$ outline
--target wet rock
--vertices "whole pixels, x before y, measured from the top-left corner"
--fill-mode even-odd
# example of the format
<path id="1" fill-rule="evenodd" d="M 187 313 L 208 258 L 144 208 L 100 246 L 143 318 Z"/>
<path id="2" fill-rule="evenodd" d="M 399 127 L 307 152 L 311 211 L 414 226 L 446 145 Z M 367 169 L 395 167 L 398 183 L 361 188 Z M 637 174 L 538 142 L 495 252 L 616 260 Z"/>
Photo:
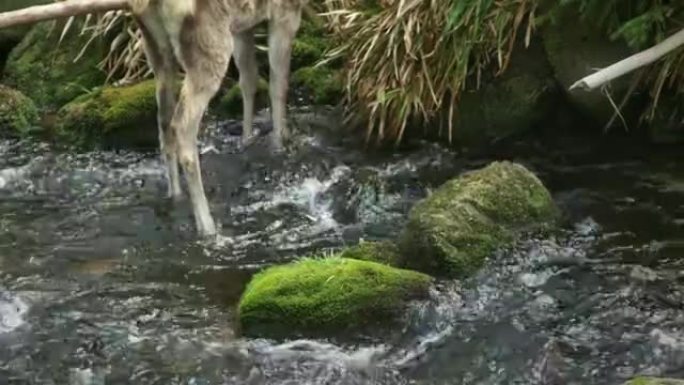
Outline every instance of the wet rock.
<path id="1" fill-rule="evenodd" d="M 29 135 L 38 125 L 39 115 L 37 109 L 32 100 L 27 97 L 21 92 L 5 86 L 0 85 L 0 134 L 4 137 L 13 137 Z"/>
<path id="2" fill-rule="evenodd" d="M 624 385 L 684 385 L 684 380 L 676 379 L 659 378 L 651 377 L 637 377 L 625 383 Z"/>
<path id="3" fill-rule="evenodd" d="M 420 273 L 398 269 L 376 263 L 336 257 L 322 259 L 305 259 L 285 265 L 272 267 L 254 276 L 243 295 L 239 305 L 239 319 L 243 332 L 250 335 L 264 335 L 301 333 L 306 334 L 342 330 L 367 326 L 391 319 L 399 314 L 409 300 L 426 296 L 432 279 L 428 276 Z"/>
<path id="4" fill-rule="evenodd" d="M 505 161 L 493 163 L 482 169 L 465 174 L 446 183 L 431 195 L 414 206 L 409 215 L 409 220 L 400 240 L 401 266 L 445 276 L 457 277 L 472 273 L 481 266 L 486 258 L 496 250 L 513 242 L 521 233 L 548 229 L 554 224 L 558 216 L 558 211 L 548 191 L 535 175 L 521 165 Z"/>
<path id="5" fill-rule="evenodd" d="M 399 260 L 399 252 L 398 248 L 394 243 L 387 241 L 381 241 L 379 242 L 362 242 L 354 246 L 347 248 L 341 252 L 340 257 L 375 262 L 392 266 L 397 264 Z"/>
<path id="6" fill-rule="evenodd" d="M 27 95 L 40 107 L 57 108 L 94 87 L 102 85 L 106 76 L 97 66 L 105 56 L 107 51 L 106 42 L 100 39 L 94 40 L 79 60 L 75 61 L 90 37 L 87 33 L 80 35 L 82 23 L 77 21 L 71 26 L 69 31 L 60 42 L 63 23 L 54 21 L 37 24 L 11 52 L 6 64 L 3 81 Z"/>
<path id="7" fill-rule="evenodd" d="M 58 114 L 55 134 L 63 142 L 81 147 L 89 148 L 93 147 L 116 148 L 134 147 L 139 148 L 157 148 L 158 136 L 156 125 L 156 111 L 155 84 L 153 80 L 148 80 L 134 85 L 122 87 L 106 87 L 80 97 L 61 108 Z"/>

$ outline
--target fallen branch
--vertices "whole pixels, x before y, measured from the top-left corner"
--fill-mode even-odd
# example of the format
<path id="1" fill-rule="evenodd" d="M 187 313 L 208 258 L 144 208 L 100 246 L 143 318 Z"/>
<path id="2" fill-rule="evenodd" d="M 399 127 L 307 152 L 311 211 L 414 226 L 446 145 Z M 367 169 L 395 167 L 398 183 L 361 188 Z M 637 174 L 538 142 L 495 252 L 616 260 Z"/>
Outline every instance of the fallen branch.
<path id="1" fill-rule="evenodd" d="M 50 4 L 31 7 L 8 12 L 0 13 L 0 29 L 25 24 L 30 24 L 42 21 L 61 18 L 65 18 L 77 15 L 84 14 L 102 12 L 119 9 L 124 9 L 128 7 L 128 0 L 69 0 L 62 2 L 58 2 Z"/>
<path id="2" fill-rule="evenodd" d="M 668 53 L 674 50 L 684 44 L 684 29 L 683 29 L 654 46 L 646 50 L 640 52 L 609 66 L 593 74 L 583 78 L 573 84 L 569 90 L 580 88 L 587 90 L 594 90 L 611 81 L 617 78 L 656 61 Z"/>

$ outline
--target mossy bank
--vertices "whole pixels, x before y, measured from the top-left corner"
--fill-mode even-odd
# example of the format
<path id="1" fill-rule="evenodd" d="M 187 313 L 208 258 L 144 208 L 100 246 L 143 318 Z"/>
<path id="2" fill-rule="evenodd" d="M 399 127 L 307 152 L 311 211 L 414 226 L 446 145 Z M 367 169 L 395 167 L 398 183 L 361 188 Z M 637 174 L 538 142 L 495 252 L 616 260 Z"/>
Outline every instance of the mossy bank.
<path id="1" fill-rule="evenodd" d="M 81 96 L 59 110 L 55 134 L 62 143 L 66 143 L 80 147 L 92 147 L 115 148 L 121 147 L 154 148 L 158 145 L 158 131 L 156 127 L 156 121 L 157 111 L 154 80 L 148 80 L 134 85 L 123 87 L 106 87 Z"/>
<path id="2" fill-rule="evenodd" d="M 623 385 L 684 385 L 684 380 L 680 379 L 657 378 L 653 377 L 638 377 L 631 380 Z"/>
<path id="3" fill-rule="evenodd" d="M 425 297 L 432 279 L 428 276 L 420 273 L 393 268 L 382 264 L 338 257 L 316 259 L 307 258 L 293 263 L 269 268 L 253 277 L 242 297 L 239 306 L 239 320 L 243 333 L 250 335 L 304 334 L 340 331 L 367 326 L 390 320 L 399 315 L 411 299 Z"/>
<path id="4" fill-rule="evenodd" d="M 443 276 L 458 277 L 473 273 L 484 263 L 485 259 L 498 249 L 512 243 L 521 233 L 548 228 L 557 221 L 558 211 L 549 192 L 534 174 L 521 165 L 506 161 L 493 163 L 482 169 L 470 172 L 447 182 L 427 198 L 420 202 L 410 211 L 408 223 L 400 239 L 402 266 Z"/>
<path id="5" fill-rule="evenodd" d="M 6 86 L 0 85 L 0 136 L 5 137 L 20 137 L 28 135 L 38 128 L 39 115 L 37 109 L 32 100 L 20 92 Z"/>

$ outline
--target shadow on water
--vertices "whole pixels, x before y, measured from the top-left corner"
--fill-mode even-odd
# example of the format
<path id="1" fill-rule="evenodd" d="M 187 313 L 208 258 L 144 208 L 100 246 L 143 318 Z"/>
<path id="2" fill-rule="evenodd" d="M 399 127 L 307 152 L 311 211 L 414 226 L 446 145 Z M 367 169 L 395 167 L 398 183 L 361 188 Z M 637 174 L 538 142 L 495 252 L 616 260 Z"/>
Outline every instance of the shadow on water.
<path id="1" fill-rule="evenodd" d="M 222 237 L 208 243 L 194 240 L 188 202 L 175 206 L 163 198 L 165 187 L 162 167 L 154 155 L 128 152 L 56 153 L 44 144 L 1 142 L 0 173 L 0 384 L 446 384 L 618 384 L 636 373 L 684 376 L 683 287 L 684 174 L 677 154 L 607 151 L 611 145 L 560 145 L 552 149 L 527 141 L 497 149 L 497 156 L 464 157 L 435 145 L 423 143 L 407 153 L 370 156 L 317 134 L 297 135 L 290 156 L 273 158 L 258 144 L 246 152 L 237 151 L 237 138 L 226 134 L 225 121 L 210 125 L 202 146 L 205 181 L 214 214 L 222 224 Z M 235 304 L 252 274 L 264 266 L 291 260 L 296 256 L 354 243 L 363 239 L 386 239 L 397 235 L 412 204 L 445 180 L 496 158 L 516 159 L 532 167 L 548 185 L 567 216 L 567 227 L 550 238 L 528 240 L 496 256 L 475 278 L 437 283 L 429 300 L 413 304 L 400 328 L 379 335 L 349 336 L 339 339 L 274 341 L 243 338 L 235 330 Z M 301 112 L 295 116 L 303 127 L 326 124 L 327 116 Z"/>

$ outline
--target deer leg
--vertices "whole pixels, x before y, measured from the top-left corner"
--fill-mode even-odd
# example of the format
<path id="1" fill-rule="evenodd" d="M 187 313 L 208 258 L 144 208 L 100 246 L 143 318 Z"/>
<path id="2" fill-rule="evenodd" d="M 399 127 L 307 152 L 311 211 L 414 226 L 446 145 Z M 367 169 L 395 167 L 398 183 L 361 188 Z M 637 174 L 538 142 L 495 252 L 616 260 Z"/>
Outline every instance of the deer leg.
<path id="1" fill-rule="evenodd" d="M 286 114 L 286 109 L 288 85 L 288 79 L 290 72 L 290 66 L 292 45 L 301 20 L 301 16 L 299 12 L 293 12 L 289 11 L 282 15 L 276 15 L 270 22 L 269 38 L 270 92 L 272 115 L 274 129 L 271 135 L 271 144 L 275 151 L 282 151 L 283 147 L 283 139 L 287 139 L 289 132 L 287 127 Z"/>
<path id="2" fill-rule="evenodd" d="M 175 71 L 173 74 L 167 73 L 156 75 L 157 85 L 157 93 L 158 115 L 160 149 L 165 161 L 167 169 L 168 191 L 168 196 L 172 198 L 177 199 L 181 197 L 182 193 L 180 182 L 177 152 L 176 133 L 171 128 L 171 122 L 176 104 L 176 93 L 174 89 L 176 80 Z"/>
<path id="3" fill-rule="evenodd" d="M 211 99 L 219 89 L 229 61 L 231 44 L 227 43 L 226 51 L 220 55 L 204 57 L 196 53 L 197 62 L 196 66 L 185 67 L 186 75 L 183 83 L 171 126 L 176 133 L 177 141 L 177 154 L 184 173 L 193 209 L 197 230 L 201 236 L 216 235 L 216 227 L 210 212 L 209 206 L 203 186 L 197 142 L 197 137 L 202 117 Z"/>
<path id="4" fill-rule="evenodd" d="M 143 34 L 143 47 L 156 79 L 157 120 L 159 133 L 160 152 L 165 163 L 168 187 L 168 197 L 179 198 L 182 194 L 180 182 L 176 149 L 176 133 L 171 128 L 171 123 L 177 98 L 176 85 L 178 70 L 171 46 L 167 43 L 167 38 L 160 21 L 152 15 L 146 15 L 139 20 Z"/>
<path id="5" fill-rule="evenodd" d="M 243 108 L 243 134 L 242 132 L 243 145 L 246 145 L 252 136 L 254 112 L 258 78 L 256 55 L 256 49 L 253 28 L 245 31 L 237 33 L 233 35 L 234 47 L 233 55 L 239 72 L 239 82 L 242 94 Z"/>

